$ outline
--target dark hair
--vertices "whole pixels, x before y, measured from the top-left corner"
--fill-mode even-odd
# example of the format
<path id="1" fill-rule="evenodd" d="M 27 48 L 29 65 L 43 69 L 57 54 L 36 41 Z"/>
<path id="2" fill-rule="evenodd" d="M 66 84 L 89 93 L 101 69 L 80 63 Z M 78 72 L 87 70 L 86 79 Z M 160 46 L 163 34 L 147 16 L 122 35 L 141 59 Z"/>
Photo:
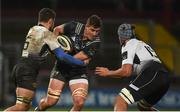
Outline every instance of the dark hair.
<path id="1" fill-rule="evenodd" d="M 102 25 L 102 21 L 100 17 L 96 15 L 91 15 L 93 16 L 90 16 L 87 20 L 86 24 L 90 26 L 93 26 L 95 28 L 100 28 Z"/>
<path id="2" fill-rule="evenodd" d="M 48 20 L 52 18 L 53 19 L 55 19 L 56 15 L 55 11 L 51 9 L 47 8 L 44 8 L 39 11 L 38 20 L 40 22 L 47 22 Z"/>

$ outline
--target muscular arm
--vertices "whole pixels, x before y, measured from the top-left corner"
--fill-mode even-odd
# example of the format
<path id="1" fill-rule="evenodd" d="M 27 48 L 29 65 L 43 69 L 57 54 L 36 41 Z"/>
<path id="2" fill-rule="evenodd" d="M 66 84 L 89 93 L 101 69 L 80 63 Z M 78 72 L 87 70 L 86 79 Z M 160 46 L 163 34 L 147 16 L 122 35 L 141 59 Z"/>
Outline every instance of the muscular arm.
<path id="1" fill-rule="evenodd" d="M 130 64 L 125 64 L 123 65 L 122 66 L 122 67 L 116 70 L 109 70 L 108 68 L 100 67 L 96 67 L 96 72 L 95 70 L 96 74 L 100 74 L 98 75 L 102 76 L 117 77 L 121 77 L 119 78 L 124 77 L 129 77 L 131 75 L 132 71 L 132 65 Z"/>
<path id="2" fill-rule="evenodd" d="M 74 55 L 73 57 L 80 60 L 85 61 L 83 62 L 87 65 L 89 63 L 90 59 L 83 51 L 80 51 L 80 52 Z"/>
<path id="3" fill-rule="evenodd" d="M 53 51 L 58 59 L 62 61 L 65 61 L 67 63 L 76 65 L 83 66 L 85 65 L 85 63 L 79 59 L 77 59 L 70 55 L 65 53 L 61 48 L 57 48 L 53 50 Z"/>
<path id="4" fill-rule="evenodd" d="M 44 39 L 44 42 L 48 45 L 50 49 L 56 56 L 59 60 L 64 61 L 67 63 L 77 65 L 83 66 L 85 65 L 84 62 L 78 59 L 77 59 L 70 55 L 65 53 L 60 47 L 56 39 L 56 37 L 52 32 L 48 31 L 43 33 L 45 34 L 43 35 L 46 35 L 46 39 Z"/>

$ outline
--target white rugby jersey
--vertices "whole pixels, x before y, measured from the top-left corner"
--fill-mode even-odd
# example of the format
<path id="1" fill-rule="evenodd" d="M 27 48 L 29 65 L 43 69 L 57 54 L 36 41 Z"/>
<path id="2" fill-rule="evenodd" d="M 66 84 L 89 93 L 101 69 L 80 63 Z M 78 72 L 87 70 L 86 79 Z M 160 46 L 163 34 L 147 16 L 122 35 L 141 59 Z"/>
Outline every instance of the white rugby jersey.
<path id="1" fill-rule="evenodd" d="M 51 49 L 49 50 L 54 50 L 54 49 L 59 47 L 59 45 L 56 39 L 57 38 L 52 36 L 56 36 L 46 28 L 42 26 L 33 26 L 29 31 L 26 37 L 26 42 L 25 40 L 24 47 L 22 53 L 22 57 L 29 57 L 30 55 L 32 56 L 43 57 L 47 51 L 47 49 L 44 49 L 44 46 L 47 45 Z"/>
<path id="2" fill-rule="evenodd" d="M 157 56 L 154 50 L 148 45 L 142 41 L 135 39 L 131 39 L 123 46 L 122 47 L 122 65 L 125 64 L 132 64 L 133 66 L 133 71 L 135 74 L 139 74 L 140 71 L 144 68 L 146 64 L 148 64 L 149 61 L 155 61 L 161 63 L 160 59 Z"/>

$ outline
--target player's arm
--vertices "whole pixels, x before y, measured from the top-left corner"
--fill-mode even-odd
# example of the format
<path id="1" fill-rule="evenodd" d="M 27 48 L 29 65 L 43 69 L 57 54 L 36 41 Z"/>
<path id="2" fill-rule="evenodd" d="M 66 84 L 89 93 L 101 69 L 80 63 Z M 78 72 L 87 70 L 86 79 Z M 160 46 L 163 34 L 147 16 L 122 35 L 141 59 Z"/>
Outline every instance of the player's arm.
<path id="1" fill-rule="evenodd" d="M 58 35 L 63 35 L 61 34 L 65 35 L 69 35 L 74 34 L 75 30 L 76 30 L 77 22 L 71 21 L 66 23 L 65 23 L 61 25 L 55 27 L 53 32 L 55 32 L 53 33 L 57 36 Z"/>
<path id="2" fill-rule="evenodd" d="M 59 46 L 58 48 L 57 48 L 53 50 L 52 50 L 58 59 L 67 63 L 76 65 L 83 66 L 85 65 L 84 61 L 79 60 L 81 59 L 76 59 L 76 58 L 70 55 L 65 53 Z"/>
<path id="3" fill-rule="evenodd" d="M 65 53 L 63 50 L 64 49 L 61 49 L 58 43 L 55 35 L 51 32 L 45 32 L 44 36 L 45 35 L 46 35 L 46 39 L 44 39 L 45 43 L 49 46 L 50 50 L 56 55 L 57 59 L 62 60 L 60 61 L 65 61 L 67 63 L 77 65 L 83 66 L 85 65 L 84 62 L 78 59 L 77 59 L 70 55 Z"/>
<path id="4" fill-rule="evenodd" d="M 57 26 L 54 28 L 53 33 L 57 36 L 64 33 L 64 24 Z"/>
<path id="5" fill-rule="evenodd" d="M 73 57 L 80 60 L 84 61 L 84 62 L 86 65 L 90 63 L 89 62 L 91 58 L 90 58 L 82 51 L 80 51 L 80 52 L 74 55 Z"/>
<path id="6" fill-rule="evenodd" d="M 99 49 L 100 45 L 100 40 L 97 40 L 87 43 L 84 49 L 81 49 L 83 50 L 73 56 L 76 58 L 82 60 L 87 64 L 88 64 L 91 59 L 96 53 Z"/>
<path id="7" fill-rule="evenodd" d="M 116 70 L 109 70 L 108 68 L 100 67 L 96 67 L 96 71 L 95 69 L 96 74 L 100 74 L 98 75 L 103 76 L 120 77 L 127 77 L 131 75 L 133 68 L 133 62 L 135 54 L 136 48 L 136 44 L 134 44 L 130 46 L 127 45 L 126 48 L 122 48 L 122 67 Z"/>
<path id="8" fill-rule="evenodd" d="M 99 76 L 104 76 L 117 77 L 121 77 L 119 78 L 124 77 L 129 77 L 131 75 L 132 71 L 132 64 L 126 64 L 122 65 L 122 67 L 116 70 L 109 70 L 108 68 L 102 67 L 96 67 L 95 73 L 101 75 Z"/>

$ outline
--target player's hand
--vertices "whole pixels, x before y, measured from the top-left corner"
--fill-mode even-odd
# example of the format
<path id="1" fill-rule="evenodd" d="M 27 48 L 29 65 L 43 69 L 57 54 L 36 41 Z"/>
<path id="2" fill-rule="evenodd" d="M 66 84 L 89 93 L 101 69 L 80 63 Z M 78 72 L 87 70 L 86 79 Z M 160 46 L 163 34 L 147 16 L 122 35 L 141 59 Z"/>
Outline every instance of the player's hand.
<path id="1" fill-rule="evenodd" d="M 95 73 L 101 76 L 105 76 L 103 77 L 110 75 L 110 70 L 108 68 L 102 67 L 96 67 Z"/>
<path id="2" fill-rule="evenodd" d="M 83 60 L 86 66 L 87 65 L 88 65 L 90 60 L 88 59 L 84 60 Z"/>

